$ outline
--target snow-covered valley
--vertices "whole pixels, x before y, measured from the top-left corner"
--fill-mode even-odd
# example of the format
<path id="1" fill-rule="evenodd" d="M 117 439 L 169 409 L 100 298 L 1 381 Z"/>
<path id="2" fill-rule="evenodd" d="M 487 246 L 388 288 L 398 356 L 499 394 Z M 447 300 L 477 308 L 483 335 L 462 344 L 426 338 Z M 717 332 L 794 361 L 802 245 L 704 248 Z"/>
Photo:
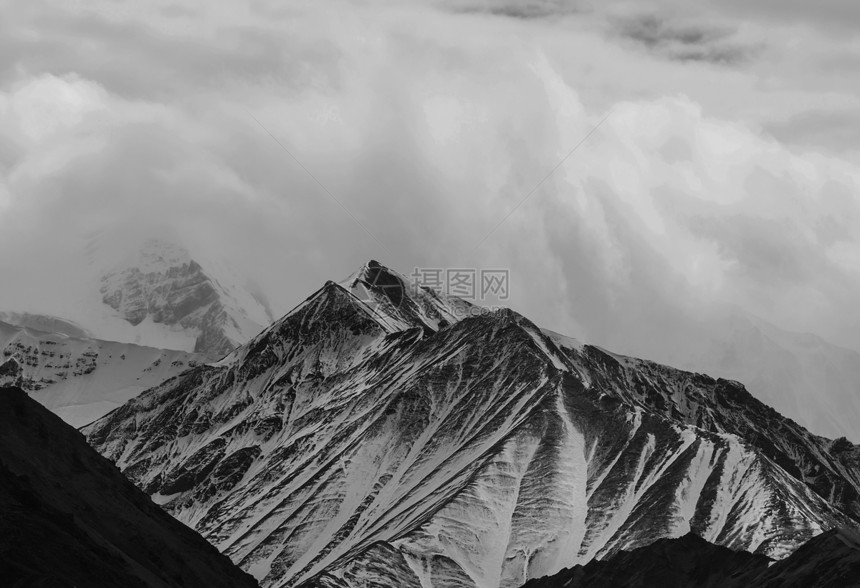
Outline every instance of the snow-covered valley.
<path id="1" fill-rule="evenodd" d="M 14 359 L 20 367 L 22 388 L 41 404 L 75 427 L 84 426 L 142 392 L 202 362 L 201 356 L 182 351 L 161 349 L 67 334 L 61 331 L 51 332 L 0 322 L 0 352 L 3 360 Z"/>

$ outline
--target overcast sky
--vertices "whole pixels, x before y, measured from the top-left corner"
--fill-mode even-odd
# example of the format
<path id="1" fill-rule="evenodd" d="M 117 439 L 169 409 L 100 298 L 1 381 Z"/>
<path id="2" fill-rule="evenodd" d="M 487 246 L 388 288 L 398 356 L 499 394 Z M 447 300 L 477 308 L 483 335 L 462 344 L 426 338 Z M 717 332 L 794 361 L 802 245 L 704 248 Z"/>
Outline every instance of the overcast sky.
<path id="1" fill-rule="evenodd" d="M 277 313 L 285 312 L 328 279 L 341 279 L 372 257 L 407 274 L 417 267 L 510 267 L 513 307 L 546 327 L 617 347 L 627 339 L 665 336 L 666 326 L 732 307 L 860 350 L 860 9 L 855 0 L 729 0 L 598 2 L 551 0 L 327 1 L 283 2 L 0 0 L 0 294 L 0 309 L 56 310 L 76 271 L 82 238 L 105 227 L 170 226 L 193 246 L 223 257 L 261 285 Z M 546 177 L 605 116 L 604 122 L 550 176 Z"/>

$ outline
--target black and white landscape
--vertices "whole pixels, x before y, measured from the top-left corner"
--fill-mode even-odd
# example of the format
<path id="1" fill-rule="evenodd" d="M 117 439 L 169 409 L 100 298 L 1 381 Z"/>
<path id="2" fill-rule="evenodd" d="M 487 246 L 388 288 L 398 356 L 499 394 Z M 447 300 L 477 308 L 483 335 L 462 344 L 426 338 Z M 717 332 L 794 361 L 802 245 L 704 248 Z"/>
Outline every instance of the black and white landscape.
<path id="1" fill-rule="evenodd" d="M 860 587 L 860 9 L 850 1 L 558 0 L 235 0 L 0 1 L 0 177 L 0 588 L 227 587 L 297 588 Z"/>
<path id="2" fill-rule="evenodd" d="M 513 587 L 572 565 L 692 532 L 714 544 L 782 559 L 810 538 L 835 527 L 860 528 L 860 446 L 817 437 L 752 397 L 741 384 L 628 358 L 542 329 L 514 311 L 502 310 L 458 320 L 464 302 L 425 291 L 373 260 L 343 283 L 329 282 L 265 331 L 218 362 L 194 368 L 145 393 L 82 430 L 88 441 L 173 515 L 195 529 L 266 586 L 424 586 Z"/>

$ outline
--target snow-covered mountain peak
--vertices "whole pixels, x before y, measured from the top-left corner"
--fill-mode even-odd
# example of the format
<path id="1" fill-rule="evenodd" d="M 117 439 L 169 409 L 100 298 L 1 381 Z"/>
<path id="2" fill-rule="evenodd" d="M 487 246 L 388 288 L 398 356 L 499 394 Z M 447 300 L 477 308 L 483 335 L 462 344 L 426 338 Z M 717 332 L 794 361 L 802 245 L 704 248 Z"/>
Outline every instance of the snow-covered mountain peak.
<path id="1" fill-rule="evenodd" d="M 242 365 L 253 372 L 272 362 L 284 362 L 300 353 L 307 355 L 311 348 L 319 350 L 319 354 L 313 358 L 316 364 L 308 369 L 322 369 L 322 355 L 346 354 L 346 347 L 360 346 L 374 339 L 398 331 L 384 315 L 377 313 L 373 307 L 366 304 L 341 285 L 329 280 L 323 286 L 281 318 L 274 322 L 245 345 L 238 348 L 215 365 L 221 366 Z"/>
<path id="2" fill-rule="evenodd" d="M 102 303 L 113 310 L 116 316 L 147 335 L 144 342 L 158 346 L 158 334 L 165 331 L 186 336 L 191 342 L 185 344 L 186 350 L 213 356 L 221 356 L 252 337 L 271 321 L 271 316 L 265 305 L 242 285 L 242 281 L 225 265 L 214 260 L 199 261 L 183 245 L 161 238 L 143 239 L 141 246 L 121 256 L 98 276 Z M 175 347 L 175 342 L 166 337 L 164 347 Z"/>
<path id="3" fill-rule="evenodd" d="M 393 327 L 399 330 L 420 327 L 430 332 L 438 330 L 469 316 L 479 314 L 473 304 L 460 298 L 437 291 L 403 275 L 381 264 L 375 260 L 371 260 L 340 284 L 386 319 Z"/>
<path id="4" fill-rule="evenodd" d="M 192 259 L 189 251 L 176 243 L 159 238 L 151 238 L 144 241 L 139 249 L 131 252 L 115 266 L 114 270 L 119 271 L 134 267 L 144 274 L 153 273 L 163 273 L 168 271 L 172 268 L 178 268 L 195 263 Z"/>
<path id="5" fill-rule="evenodd" d="M 219 357 L 253 337 L 273 320 L 264 296 L 250 279 L 208 247 L 200 245 L 194 238 L 165 228 L 123 225 L 93 233 L 57 254 L 58 268 L 43 280 L 51 286 L 46 294 L 17 300 L 0 309 L 0 319 L 14 325 L 33 327 L 43 331 L 171 350 L 199 353 L 211 359 Z"/>

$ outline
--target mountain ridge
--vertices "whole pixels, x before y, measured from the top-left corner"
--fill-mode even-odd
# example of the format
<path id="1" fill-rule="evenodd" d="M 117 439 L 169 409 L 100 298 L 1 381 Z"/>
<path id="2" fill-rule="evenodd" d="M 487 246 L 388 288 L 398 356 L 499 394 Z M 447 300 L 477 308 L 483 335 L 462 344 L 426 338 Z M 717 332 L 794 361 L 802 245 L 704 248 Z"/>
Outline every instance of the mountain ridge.
<path id="1" fill-rule="evenodd" d="M 74 426 L 82 426 L 95 420 L 139 393 L 203 361 L 201 356 L 180 351 L 160 349 L 56 332 L 41 331 L 31 326 L 17 326 L 0 321 L 0 359 L 14 359 L 20 368 L 18 384 L 40 403 Z"/>
<path id="2" fill-rule="evenodd" d="M 462 315 L 461 307 L 446 310 L 452 321 L 427 321 L 426 305 L 445 304 L 383 266 L 368 263 L 357 274 L 373 268 L 376 280 L 362 279 L 364 301 L 353 293 L 354 278 L 345 287 L 329 282 L 283 318 L 219 362 L 197 368 L 147 392 L 84 430 L 89 441 L 175 516 L 195 528 L 267 587 L 298 586 L 511 587 L 570 565 L 693 530 L 722 545 L 782 558 L 805 540 L 829 528 L 856 524 L 857 475 L 830 453 L 827 444 L 795 424 L 781 426 L 785 441 L 768 447 L 768 413 L 737 385 L 616 355 L 549 334 L 510 309 Z M 393 288 L 402 296 L 393 311 Z M 858 448 L 849 444 L 843 450 L 851 457 Z"/>
<path id="3" fill-rule="evenodd" d="M 854 531 L 838 528 L 823 533 L 811 539 L 786 558 L 776 562 L 764 556 L 731 550 L 711 544 L 692 533 L 673 539 L 660 539 L 649 545 L 630 551 L 622 551 L 604 560 L 596 560 L 564 570 L 555 575 L 531 580 L 521 588 L 628 588 L 650 586 L 665 588 L 836 588 L 855 588 L 860 585 L 860 538 Z"/>
<path id="4" fill-rule="evenodd" d="M 75 430 L 16 388 L 0 388 L 0 503 L 3 515 L 0 519 L 0 576 L 5 586 L 24 587 L 100 588 L 109 585 L 136 588 L 252 588 L 257 584 L 198 535 L 162 511 L 131 483 L 109 462 L 97 454 Z"/>
<path id="5" fill-rule="evenodd" d="M 860 352 L 834 344 L 814 334 L 785 330 L 733 306 L 682 326 L 667 326 L 667 330 L 659 339 L 636 333 L 625 338 L 617 337 L 607 343 L 614 349 L 624 349 L 627 354 L 651 359 L 659 363 L 743 382 L 754 396 L 800 423 L 814 433 L 831 438 L 844 436 L 860 443 L 860 403 L 856 382 L 860 380 Z"/>

